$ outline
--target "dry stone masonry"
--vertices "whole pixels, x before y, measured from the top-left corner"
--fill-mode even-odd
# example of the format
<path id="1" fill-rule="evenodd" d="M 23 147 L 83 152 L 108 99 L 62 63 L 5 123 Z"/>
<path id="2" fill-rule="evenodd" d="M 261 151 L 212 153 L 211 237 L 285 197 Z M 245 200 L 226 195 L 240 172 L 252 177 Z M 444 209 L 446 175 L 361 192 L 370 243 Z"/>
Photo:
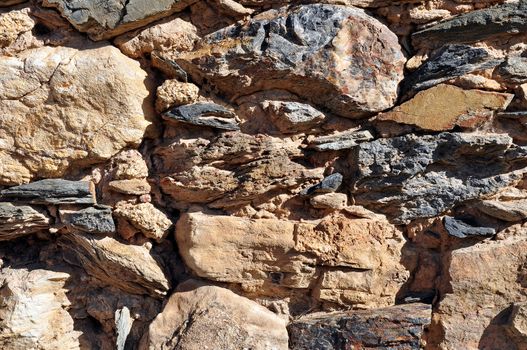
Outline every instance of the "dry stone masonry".
<path id="1" fill-rule="evenodd" d="M 161 350 L 343 350 L 348 349 L 527 350 L 527 1 L 523 0 L 268 0 L 0 0 L 0 350 L 72 350 L 76 349 Z"/>

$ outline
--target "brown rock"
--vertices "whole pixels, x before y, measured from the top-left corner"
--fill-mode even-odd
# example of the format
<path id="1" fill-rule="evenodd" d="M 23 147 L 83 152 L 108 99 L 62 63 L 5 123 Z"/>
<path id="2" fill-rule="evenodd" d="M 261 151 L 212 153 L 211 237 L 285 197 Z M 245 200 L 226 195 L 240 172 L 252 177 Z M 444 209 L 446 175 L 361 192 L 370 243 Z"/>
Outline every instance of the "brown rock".
<path id="1" fill-rule="evenodd" d="M 151 187 L 149 183 L 144 179 L 130 179 L 126 180 L 118 180 L 109 182 L 109 188 L 114 191 L 125 194 L 134 195 L 141 195 L 150 193 Z"/>
<path id="2" fill-rule="evenodd" d="M 196 28 L 190 23 L 180 18 L 175 18 L 171 19 L 167 19 L 143 29 L 127 33 L 115 38 L 114 43 L 125 55 L 134 58 L 138 58 L 156 52 L 179 52 L 188 51 L 192 49 L 196 41 L 199 39 Z"/>
<path id="3" fill-rule="evenodd" d="M 174 60 L 200 84 L 205 80 L 231 99 L 258 91 L 276 88 L 288 90 L 312 102 L 345 117 L 360 117 L 392 107 L 397 97 L 397 86 L 401 79 L 405 61 L 396 36 L 382 24 L 362 11 L 351 7 L 316 4 L 297 7 L 287 13 L 285 8 L 281 11 L 272 11 L 260 14 L 245 24 L 226 28 L 205 38 L 193 52 L 175 55 Z M 368 73 L 362 75 L 367 65 Z M 375 65 L 370 63 L 375 56 Z M 294 23 L 291 27 L 285 23 Z"/>
<path id="4" fill-rule="evenodd" d="M 196 102 L 199 96 L 199 88 L 195 85 L 191 83 L 184 83 L 173 79 L 171 80 L 166 80 L 157 90 L 156 111 L 160 113 L 170 108 L 192 103 Z"/>
<path id="5" fill-rule="evenodd" d="M 1 50 L 13 44 L 19 37 L 32 30 L 36 22 L 28 15 L 29 11 L 29 8 L 21 9 L 21 10 L 9 11 L 9 12 L 0 14 L 0 53 L 5 50 Z"/>
<path id="6" fill-rule="evenodd" d="M 0 184 L 18 184 L 27 182 L 35 176 L 44 177 L 60 177 L 73 165 L 89 165 L 109 158 L 125 147 L 139 145 L 148 123 L 144 118 L 143 103 L 149 94 L 144 84 L 146 75 L 137 62 L 131 60 L 111 46 L 92 47 L 88 45 L 82 50 L 63 47 L 45 47 L 24 52 L 17 57 L 0 57 L 0 74 L 2 78 L 0 85 Z"/>
<path id="7" fill-rule="evenodd" d="M 347 204 L 348 199 L 346 194 L 342 193 L 328 193 L 316 195 L 310 198 L 310 203 L 314 208 L 324 209 L 328 208 L 333 209 L 343 209 Z"/>
<path id="8" fill-rule="evenodd" d="M 112 177 L 114 180 L 137 179 L 142 179 L 148 177 L 149 173 L 148 167 L 141 153 L 136 150 L 126 150 L 119 153 L 114 157 L 113 156 L 111 160 L 113 164 L 113 168 L 114 172 Z"/>
<path id="9" fill-rule="evenodd" d="M 150 203 L 143 203 L 135 205 L 126 203 L 117 206 L 113 213 L 118 218 L 124 219 L 146 236 L 146 237 L 160 240 L 165 237 L 172 226 L 172 223 L 165 214 L 156 208 Z"/>
<path id="10" fill-rule="evenodd" d="M 19 205 L 15 205 L 11 203 L 6 203 L 0 202 L 0 241 L 15 239 L 22 236 L 42 231 L 48 229 L 50 224 L 50 218 L 42 211 L 37 210 L 29 206 Z"/>
<path id="11" fill-rule="evenodd" d="M 209 348 L 213 345 L 213 349 L 240 349 L 271 350 L 288 349 L 288 338 L 285 321 L 263 307 L 226 289 L 214 286 L 209 286 L 191 280 L 180 285 L 177 290 L 170 298 L 161 313 L 155 318 L 141 342 L 140 349 L 176 349 L 199 350 Z"/>
<path id="12" fill-rule="evenodd" d="M 341 215 L 330 216 L 317 225 L 305 223 L 297 224 L 287 221 L 272 219 L 251 220 L 242 218 L 225 216 L 211 216 L 200 213 L 183 214 L 177 224 L 176 236 L 180 253 L 187 266 L 199 276 L 217 281 L 237 283 L 247 290 L 257 286 L 260 294 L 272 293 L 271 288 L 276 287 L 300 289 L 312 288 L 318 279 L 315 295 L 319 300 L 346 305 L 384 306 L 394 302 L 394 296 L 406 278 L 406 272 L 400 262 L 399 250 L 403 243 L 401 233 L 388 223 L 364 219 L 349 219 Z M 299 290 L 300 295 L 306 291 Z"/>
<path id="13" fill-rule="evenodd" d="M 68 311 L 70 304 L 66 292 L 65 283 L 70 277 L 68 273 L 50 271 L 39 269 L 31 270 L 23 269 L 5 268 L 0 270 L 0 299 L 1 303 L 0 312 L 0 347 L 5 350 L 36 349 L 78 349 L 81 332 L 74 329 L 74 321 Z"/>
<path id="14" fill-rule="evenodd" d="M 162 298 L 171 286 L 162 268 L 151 254 L 149 250 L 143 246 L 126 245 L 110 237 L 99 238 L 88 234 L 76 233 L 62 236 L 59 243 L 64 249 L 66 260 L 85 269 L 87 273 L 104 283 L 131 294 L 148 295 L 155 298 Z"/>
<path id="15" fill-rule="evenodd" d="M 450 85 L 441 84 L 427 90 L 419 92 L 416 96 L 389 112 L 380 114 L 377 119 L 383 121 L 393 121 L 401 123 L 415 125 L 425 130 L 440 131 L 450 130 L 457 126 L 470 128 L 474 128 L 480 125 L 491 117 L 494 111 L 504 110 L 512 100 L 513 95 L 509 94 L 476 90 L 466 90 Z"/>

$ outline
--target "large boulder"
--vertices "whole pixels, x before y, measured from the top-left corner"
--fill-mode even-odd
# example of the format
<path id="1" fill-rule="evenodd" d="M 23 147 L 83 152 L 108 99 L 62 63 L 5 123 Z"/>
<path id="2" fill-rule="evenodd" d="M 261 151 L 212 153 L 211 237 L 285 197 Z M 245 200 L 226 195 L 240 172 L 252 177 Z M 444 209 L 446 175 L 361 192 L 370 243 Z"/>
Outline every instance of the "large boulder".
<path id="1" fill-rule="evenodd" d="M 232 98 L 258 91 L 276 88 L 288 90 L 312 102 L 345 117 L 360 117 L 392 107 L 397 99 L 398 84 L 402 79 L 405 60 L 396 36 L 384 25 L 361 10 L 351 7 L 315 4 L 262 13 L 244 24 L 231 26 L 209 35 L 193 51 L 174 55 L 173 59 L 198 82 L 209 82 L 225 95 Z"/>

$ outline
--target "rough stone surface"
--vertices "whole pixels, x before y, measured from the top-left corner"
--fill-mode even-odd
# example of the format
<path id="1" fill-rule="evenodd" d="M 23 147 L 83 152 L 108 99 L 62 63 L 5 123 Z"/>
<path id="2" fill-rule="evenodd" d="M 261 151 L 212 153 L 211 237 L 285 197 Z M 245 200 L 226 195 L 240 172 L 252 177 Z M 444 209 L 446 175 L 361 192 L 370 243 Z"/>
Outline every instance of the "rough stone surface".
<path id="1" fill-rule="evenodd" d="M 367 143 L 360 143 L 350 155 L 348 162 L 353 168 L 353 180 L 352 191 L 355 202 L 388 215 L 396 222 L 405 222 L 412 219 L 435 216 L 465 201 L 496 193 L 502 188 L 519 181 L 524 170 L 514 170 L 512 166 L 516 157 L 524 157 L 515 153 L 524 150 L 513 144 L 511 139 L 508 135 L 490 134 L 442 133 L 436 136 L 420 136 L 410 135 L 387 139 L 381 139 Z M 441 164 L 444 168 L 437 168 L 435 164 Z M 428 200 L 433 195 L 434 201 Z"/>
<path id="2" fill-rule="evenodd" d="M 209 348 L 212 344 L 217 349 L 229 349 L 284 350 L 288 349 L 288 337 L 285 321 L 265 308 L 226 289 L 214 286 L 209 286 L 190 280 L 179 286 L 175 293 L 171 295 L 163 310 L 151 324 L 141 343 L 141 348 L 154 350 L 167 348 L 195 350 Z"/>
<path id="3" fill-rule="evenodd" d="M 150 203 L 142 203 L 135 205 L 127 204 L 119 205 L 114 211 L 114 215 L 117 217 L 125 220 L 147 237 L 160 240 L 166 236 L 172 226 L 171 220 L 162 212 L 156 208 Z"/>
<path id="4" fill-rule="evenodd" d="M 345 131 L 330 135 L 317 137 L 310 141 L 308 147 L 318 151 L 337 151 L 351 148 L 355 146 L 360 142 L 369 141 L 373 139 L 372 134 L 368 131 Z"/>
<path id="5" fill-rule="evenodd" d="M 410 304 L 408 305 L 394 306 L 373 311 L 356 311 L 338 312 L 323 314 L 314 314 L 302 317 L 293 321 L 288 327 L 290 338 L 290 349 L 298 350 L 317 349 L 344 349 L 349 347 L 356 348 L 381 349 L 418 349 L 424 347 L 421 339 L 425 327 L 431 322 L 431 306 L 421 304 Z"/>
<path id="6" fill-rule="evenodd" d="M 100 208 L 91 207 L 79 210 L 71 210 L 63 209 L 59 210 L 61 220 L 69 229 L 98 234 L 113 234 L 116 230 L 115 224 L 112 216 L 112 212 L 111 208 Z"/>
<path id="7" fill-rule="evenodd" d="M 170 108 L 193 103 L 196 102 L 199 96 L 199 88 L 195 85 L 191 83 L 186 83 L 180 82 L 174 79 L 171 79 L 164 82 L 157 90 L 156 111 L 161 112 L 165 111 Z"/>
<path id="8" fill-rule="evenodd" d="M 0 202 L 0 241 L 14 239 L 26 235 L 49 229 L 50 219 L 43 211 L 39 211 L 29 206 L 21 205 L 15 205 L 11 203 L 4 203 Z"/>
<path id="9" fill-rule="evenodd" d="M 342 174 L 338 173 L 334 173 L 324 178 L 321 182 L 314 186 L 310 187 L 300 193 L 306 195 L 310 195 L 320 193 L 328 193 L 337 191 L 341 185 L 343 180 Z"/>
<path id="10" fill-rule="evenodd" d="M 324 114 L 311 106 L 310 105 L 296 102 L 269 101 L 265 103 L 264 107 L 270 114 L 273 121 L 280 131 L 285 134 L 295 133 L 299 132 L 306 131 L 323 122 L 326 118 Z"/>
<path id="11" fill-rule="evenodd" d="M 60 243 L 65 250 L 65 258 L 73 264 L 83 267 L 88 274 L 107 284 L 132 294 L 145 294 L 157 298 L 162 298 L 167 292 L 170 286 L 163 269 L 151 254 L 148 249 L 142 246 L 126 245 L 110 237 L 99 238 L 91 235 L 80 233 L 76 233 L 63 236 Z"/>
<path id="12" fill-rule="evenodd" d="M 445 217 L 443 220 L 444 226 L 449 235 L 459 238 L 476 237 L 487 237 L 492 236 L 497 233 L 494 229 L 487 227 L 474 227 L 460 220 L 450 217 Z"/>
<path id="13" fill-rule="evenodd" d="M 93 184 L 88 181 L 72 181 L 60 179 L 46 179 L 26 184 L 16 186 L 0 191 L 0 198 L 6 200 L 36 204 L 95 204 L 95 196 Z"/>
<path id="14" fill-rule="evenodd" d="M 400 232 L 386 222 L 376 222 L 366 219 L 347 220 L 343 215 L 331 216 L 316 225 L 269 219 L 252 220 L 226 216 L 212 216 L 200 213 L 191 213 L 183 216 L 177 223 L 176 236 L 180 253 L 188 267 L 199 276 L 218 281 L 241 284 L 247 291 L 259 286 L 275 286 L 298 289 L 298 293 L 303 293 L 302 289 L 315 287 L 314 293 L 317 299 L 338 304 L 367 306 L 371 307 L 389 305 L 406 277 L 404 269 L 399 263 L 397 248 L 403 244 Z M 265 288 L 259 287 L 259 293 L 265 293 Z"/>
<path id="15" fill-rule="evenodd" d="M 196 1 L 194 0 L 167 0 L 157 1 L 154 3 L 141 0 L 132 0 L 124 2 L 116 1 L 110 1 L 103 4 L 97 1 L 89 0 L 82 0 L 78 1 L 68 0 L 44 0 L 42 5 L 57 8 L 67 20 L 80 31 L 88 33 L 90 37 L 95 40 L 101 40 L 110 38 L 125 32 L 145 25 L 170 14 L 182 10 L 189 5 Z"/>
<path id="16" fill-rule="evenodd" d="M 148 125 L 142 105 L 149 94 L 145 86 L 146 72 L 139 68 L 139 64 L 121 54 L 118 49 L 108 46 L 91 46 L 85 43 L 83 50 L 66 47 L 47 47 L 25 51 L 17 57 L 0 57 L 0 152 L 0 184 L 17 184 L 28 182 L 35 177 L 60 177 L 73 165 L 89 165 L 109 158 L 127 146 L 138 146 Z"/>
<path id="17" fill-rule="evenodd" d="M 393 109 L 389 112 L 380 114 L 377 118 L 384 121 L 394 121 L 400 123 L 415 125 L 422 129 L 434 131 L 445 131 L 450 130 L 457 126 L 468 128 L 475 128 L 492 118 L 495 111 L 504 110 L 512 100 L 513 95 L 479 90 L 466 90 L 450 85 L 441 84 L 427 90 L 420 92 L 410 100 Z"/>
<path id="18" fill-rule="evenodd" d="M 173 121 L 190 124 L 198 126 L 205 126 L 227 131 L 240 130 L 234 114 L 234 113 L 219 105 L 212 103 L 201 103 L 190 104 L 175 108 L 163 114 L 163 118 L 168 121 Z"/>
<path id="19" fill-rule="evenodd" d="M 240 89 L 245 94 L 265 89 L 284 88 L 314 103 L 346 117 L 359 117 L 392 107 L 397 97 L 397 86 L 400 81 L 405 60 L 395 35 L 379 22 L 358 9 L 340 6 L 315 4 L 297 7 L 288 13 L 280 12 L 265 13 L 243 25 L 229 27 L 208 36 L 195 51 L 178 55 L 174 60 L 192 75 L 196 81 L 207 80 L 223 93 L 233 98 L 240 96 Z M 367 64 L 369 70 L 367 74 L 362 73 Z M 374 64 L 367 63 L 373 56 Z"/>
<path id="20" fill-rule="evenodd" d="M 523 200 L 498 201 L 496 200 L 484 200 L 477 203 L 477 208 L 482 212 L 486 214 L 502 220 L 511 222 L 520 221 L 527 219 L 527 200 L 523 199 Z"/>
<path id="21" fill-rule="evenodd" d="M 329 208 L 332 209 L 344 209 L 347 205 L 348 199 L 346 194 L 342 193 L 328 193 L 322 194 L 315 195 L 310 199 L 310 203 L 313 207 L 321 209 Z"/>
<path id="22" fill-rule="evenodd" d="M 41 269 L 27 270 L 29 269 L 2 268 L 0 272 L 0 301 L 2 306 L 0 310 L 0 348 L 7 350 L 32 349 L 79 349 L 79 338 L 82 333 L 74 329 L 74 321 L 68 312 L 70 303 L 66 294 L 65 283 L 70 277 L 67 273 L 50 271 Z"/>

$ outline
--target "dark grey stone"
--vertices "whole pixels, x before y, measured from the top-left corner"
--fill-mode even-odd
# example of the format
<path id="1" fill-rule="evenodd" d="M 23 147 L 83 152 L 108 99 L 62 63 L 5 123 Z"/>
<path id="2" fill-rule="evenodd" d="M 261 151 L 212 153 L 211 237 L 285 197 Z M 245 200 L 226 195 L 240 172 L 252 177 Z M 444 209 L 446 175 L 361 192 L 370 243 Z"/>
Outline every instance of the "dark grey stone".
<path id="1" fill-rule="evenodd" d="M 296 320 L 289 324 L 288 331 L 290 338 L 290 350 L 313 350 L 356 349 L 375 349 L 379 350 L 392 349 L 421 349 L 421 339 L 426 325 L 430 324 L 431 318 L 431 306 L 418 303 L 401 305 L 368 310 L 355 310 L 322 314 L 308 315 Z"/>
<path id="2" fill-rule="evenodd" d="M 17 205 L 10 203 L 0 202 L 0 241 L 9 240 L 48 229 L 50 224 L 50 218 L 45 214 L 44 210 L 38 210 L 29 206 L 23 205 Z"/>
<path id="3" fill-rule="evenodd" d="M 329 193 L 337 191 L 342 184 L 343 178 L 342 174 L 338 173 L 334 173 L 324 178 L 321 182 L 314 186 L 308 188 L 302 191 L 300 195 L 309 195 L 321 193 Z"/>
<path id="4" fill-rule="evenodd" d="M 525 148 L 513 144 L 510 136 L 502 134 L 482 134 L 446 133 L 435 135 L 416 136 L 412 134 L 388 139 L 381 139 L 360 144 L 351 151 L 347 163 L 351 170 L 351 190 L 356 203 L 385 214 L 396 223 L 405 223 L 411 220 L 436 216 L 460 203 L 494 193 L 520 179 L 525 171 Z"/>
<path id="5" fill-rule="evenodd" d="M 412 35 L 413 42 L 415 46 L 437 44 L 437 46 L 448 43 L 472 43 L 484 40 L 490 37 L 501 34 L 507 34 L 509 35 L 523 33 L 527 30 L 527 2 L 522 0 L 518 3 L 505 4 L 498 6 L 470 12 L 439 23 L 429 28 L 417 32 Z"/>
<path id="6" fill-rule="evenodd" d="M 111 208 L 99 207 L 90 207 L 76 211 L 60 211 L 62 221 L 70 228 L 86 232 L 100 234 L 110 234 L 115 232 L 116 230 L 115 224 L 112 216 L 112 212 Z"/>
<path id="7" fill-rule="evenodd" d="M 415 71 L 410 74 L 402 83 L 401 88 L 404 96 L 409 97 L 421 90 L 427 89 L 431 87 L 459 76 L 476 71 L 495 67 L 499 65 L 502 61 L 492 58 L 490 54 L 486 49 L 473 47 L 466 45 L 446 45 L 440 49 Z"/>
<path id="8" fill-rule="evenodd" d="M 23 202 L 25 203 L 40 204 L 95 204 L 94 190 L 91 183 L 87 181 L 72 181 L 61 179 L 46 179 L 13 187 L 0 191 L 0 200 Z"/>
<path id="9" fill-rule="evenodd" d="M 309 143 L 308 148 L 313 149 L 317 151 L 337 151 L 351 148 L 355 146 L 360 142 L 368 141 L 374 138 L 369 131 L 365 130 L 363 131 L 347 131 L 332 135 L 325 136 L 321 136 L 316 138 Z"/>
<path id="10" fill-rule="evenodd" d="M 475 237 L 482 237 L 492 236 L 496 234 L 495 229 L 488 227 L 475 227 L 468 224 L 460 220 L 455 219 L 447 216 L 448 217 L 444 217 L 443 222 L 445 228 L 448 234 L 454 237 L 460 238 Z"/>
<path id="11" fill-rule="evenodd" d="M 177 107 L 163 114 L 163 119 L 170 121 L 175 121 L 194 125 L 211 127 L 216 129 L 232 131 L 240 129 L 235 117 L 236 115 L 232 112 L 221 106 L 213 103 L 196 103 Z"/>
<path id="12" fill-rule="evenodd" d="M 522 84 L 527 82 L 527 58 L 523 57 L 513 56 L 515 57 L 508 57 L 506 61 L 498 68 L 497 72 L 501 77 L 508 82 L 515 84 Z"/>

